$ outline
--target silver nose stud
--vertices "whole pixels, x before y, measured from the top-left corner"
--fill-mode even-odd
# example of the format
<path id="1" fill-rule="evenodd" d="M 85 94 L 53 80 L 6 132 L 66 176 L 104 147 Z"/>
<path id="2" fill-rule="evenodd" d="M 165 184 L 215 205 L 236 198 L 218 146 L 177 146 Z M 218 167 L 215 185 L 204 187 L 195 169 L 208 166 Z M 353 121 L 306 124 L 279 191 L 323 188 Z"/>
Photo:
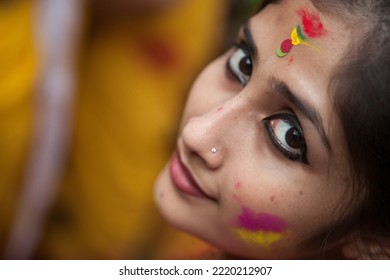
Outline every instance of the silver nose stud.
<path id="1" fill-rule="evenodd" d="M 216 152 L 217 154 L 217 148 L 214 147 L 211 149 L 211 153 L 215 154 Z"/>

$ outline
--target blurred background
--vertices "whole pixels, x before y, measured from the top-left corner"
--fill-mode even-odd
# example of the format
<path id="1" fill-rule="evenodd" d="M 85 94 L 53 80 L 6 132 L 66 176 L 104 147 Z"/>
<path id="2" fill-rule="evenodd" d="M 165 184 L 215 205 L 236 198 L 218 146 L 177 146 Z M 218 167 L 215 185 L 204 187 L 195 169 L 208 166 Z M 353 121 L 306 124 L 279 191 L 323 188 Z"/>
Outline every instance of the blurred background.
<path id="1" fill-rule="evenodd" d="M 154 205 L 152 191 L 154 180 L 168 159 L 174 146 L 181 111 L 192 81 L 205 65 L 229 47 L 241 22 L 257 9 L 261 0 L 0 0 L 0 151 L 0 252 L 3 259 L 172 259 L 213 258 L 219 253 L 208 245 L 168 226 L 159 215 Z"/>

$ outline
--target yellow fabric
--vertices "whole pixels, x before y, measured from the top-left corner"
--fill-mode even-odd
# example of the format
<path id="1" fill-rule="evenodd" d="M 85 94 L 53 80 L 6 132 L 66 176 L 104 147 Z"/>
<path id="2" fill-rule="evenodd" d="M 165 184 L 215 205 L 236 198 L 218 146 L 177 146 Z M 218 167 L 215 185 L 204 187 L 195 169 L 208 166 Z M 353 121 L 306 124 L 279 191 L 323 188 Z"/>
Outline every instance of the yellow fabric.
<path id="1" fill-rule="evenodd" d="M 4 244 L 13 214 L 20 187 L 22 174 L 32 133 L 33 111 L 33 98 L 37 69 L 37 64 L 32 27 L 32 1 L 8 1 L 0 5 L 0 128 L 0 247 L 0 251 Z"/>
<path id="2" fill-rule="evenodd" d="M 73 139 L 68 168 L 61 189 L 61 196 L 54 210 L 40 253 L 42 257 L 58 259 L 118 259 L 169 258 L 175 255 L 182 256 L 185 251 L 204 244 L 168 228 L 155 208 L 152 196 L 152 186 L 157 175 L 167 160 L 174 144 L 175 134 L 182 106 L 190 84 L 199 70 L 215 53 L 219 39 L 223 38 L 224 1 L 190 0 L 172 10 L 152 18 L 134 19 L 122 21 L 98 28 L 86 41 L 80 56 L 80 90 L 78 96 Z M 178 253 L 168 248 L 174 248 L 176 244 L 189 244 Z"/>

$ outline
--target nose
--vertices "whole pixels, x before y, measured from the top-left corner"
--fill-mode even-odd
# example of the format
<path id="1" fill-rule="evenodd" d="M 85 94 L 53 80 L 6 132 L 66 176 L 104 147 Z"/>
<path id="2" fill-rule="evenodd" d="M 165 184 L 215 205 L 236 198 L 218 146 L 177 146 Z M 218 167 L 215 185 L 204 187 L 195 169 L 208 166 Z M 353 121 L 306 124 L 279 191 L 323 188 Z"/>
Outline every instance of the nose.
<path id="1" fill-rule="evenodd" d="M 215 109 L 203 115 L 191 118 L 183 128 L 182 136 L 184 152 L 188 158 L 195 158 L 200 159 L 209 169 L 217 169 L 223 166 L 224 163 L 231 152 L 234 143 L 240 143 L 239 137 L 243 137 L 240 131 L 243 127 L 244 113 L 244 106 L 243 102 L 237 102 L 237 100 L 227 102 L 222 106 Z"/>

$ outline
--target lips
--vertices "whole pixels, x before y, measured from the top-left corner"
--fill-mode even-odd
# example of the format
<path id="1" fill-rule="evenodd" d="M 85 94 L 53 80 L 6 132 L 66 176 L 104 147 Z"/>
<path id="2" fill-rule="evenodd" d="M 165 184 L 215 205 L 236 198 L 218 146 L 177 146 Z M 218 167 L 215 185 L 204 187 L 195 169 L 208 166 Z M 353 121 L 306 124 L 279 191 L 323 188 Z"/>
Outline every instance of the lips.
<path id="1" fill-rule="evenodd" d="M 196 182 L 187 168 L 183 164 L 180 158 L 179 152 L 177 150 L 174 154 L 170 164 L 170 175 L 173 182 L 177 189 L 186 194 L 194 197 L 212 199 L 212 198 L 205 194 L 200 188 Z"/>

